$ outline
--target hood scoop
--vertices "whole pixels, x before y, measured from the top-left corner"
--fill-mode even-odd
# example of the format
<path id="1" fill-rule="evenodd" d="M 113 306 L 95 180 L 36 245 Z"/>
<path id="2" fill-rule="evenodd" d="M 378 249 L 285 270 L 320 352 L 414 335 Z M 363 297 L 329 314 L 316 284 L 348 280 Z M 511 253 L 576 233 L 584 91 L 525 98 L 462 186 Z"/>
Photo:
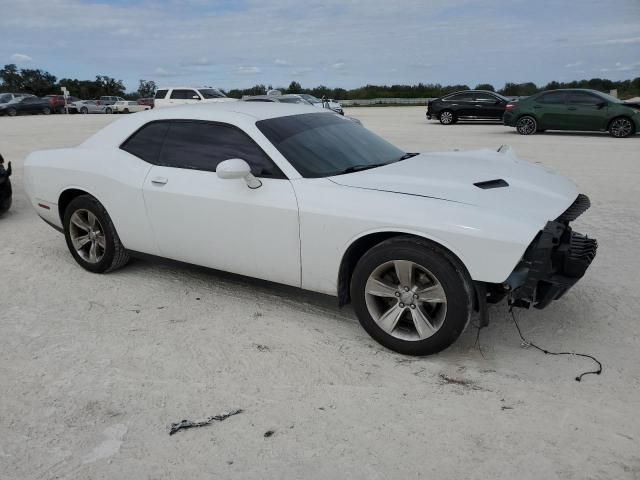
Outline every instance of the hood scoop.
<path id="1" fill-rule="evenodd" d="M 510 185 L 503 179 L 493 179 L 495 180 L 491 180 L 480 182 L 474 183 L 475 186 L 480 188 L 483 189 L 490 189 L 507 187 Z"/>

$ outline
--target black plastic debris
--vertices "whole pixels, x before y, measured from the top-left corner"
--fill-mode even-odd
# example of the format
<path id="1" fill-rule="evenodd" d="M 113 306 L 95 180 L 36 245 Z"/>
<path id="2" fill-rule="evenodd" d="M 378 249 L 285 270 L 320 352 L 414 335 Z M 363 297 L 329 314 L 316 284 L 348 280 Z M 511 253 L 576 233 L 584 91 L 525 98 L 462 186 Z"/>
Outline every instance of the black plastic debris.
<path id="1" fill-rule="evenodd" d="M 169 435 L 173 435 L 180 430 L 206 426 L 211 424 L 215 421 L 221 422 L 232 416 L 243 413 L 243 409 L 236 409 L 221 414 L 209 417 L 203 420 L 192 421 L 190 420 L 183 420 L 176 423 L 172 423 L 169 427 Z"/>
<path id="2" fill-rule="evenodd" d="M 273 430 L 269 430 L 264 433 L 264 437 L 267 438 L 272 437 L 270 436 L 274 435 L 275 431 Z"/>

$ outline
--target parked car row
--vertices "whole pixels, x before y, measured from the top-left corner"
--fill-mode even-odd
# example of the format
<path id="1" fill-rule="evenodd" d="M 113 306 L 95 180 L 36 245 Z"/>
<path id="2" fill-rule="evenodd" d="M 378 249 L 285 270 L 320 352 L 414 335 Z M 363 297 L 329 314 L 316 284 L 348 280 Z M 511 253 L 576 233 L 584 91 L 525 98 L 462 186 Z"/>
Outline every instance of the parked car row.
<path id="1" fill-rule="evenodd" d="M 331 103 L 325 100 L 320 100 L 311 95 L 303 94 L 287 94 L 283 95 L 278 92 L 265 95 L 249 96 L 243 97 L 241 101 L 252 102 L 266 102 L 279 103 L 298 104 L 310 106 L 323 109 L 327 109 L 344 116 L 344 112 L 340 104 L 334 102 L 335 107 L 331 108 Z M 360 120 L 349 116 L 344 117 L 348 119 L 360 125 L 361 125 Z"/>
<path id="2" fill-rule="evenodd" d="M 529 135 L 548 130 L 607 131 L 613 136 L 619 138 L 627 137 L 640 131 L 640 103 L 622 101 L 612 96 L 595 90 L 583 89 L 564 89 L 546 91 L 518 100 L 511 100 L 494 92 L 478 90 L 456 92 L 428 102 L 426 115 L 428 119 L 436 118 L 444 125 L 451 125 L 462 119 L 479 119 L 502 120 L 505 126 L 515 127 L 521 135 Z"/>
<path id="3" fill-rule="evenodd" d="M 107 114 L 116 113 L 133 113 L 153 108 L 153 99 L 143 99 L 136 101 L 129 101 L 117 96 L 103 96 L 95 100 L 82 100 L 76 97 L 59 95 L 48 95 L 44 97 L 38 97 L 32 94 L 14 93 L 1 93 L 0 98 L 0 115 L 15 116 L 21 114 L 38 114 L 65 113 L 63 112 L 84 114 L 97 113 Z"/>

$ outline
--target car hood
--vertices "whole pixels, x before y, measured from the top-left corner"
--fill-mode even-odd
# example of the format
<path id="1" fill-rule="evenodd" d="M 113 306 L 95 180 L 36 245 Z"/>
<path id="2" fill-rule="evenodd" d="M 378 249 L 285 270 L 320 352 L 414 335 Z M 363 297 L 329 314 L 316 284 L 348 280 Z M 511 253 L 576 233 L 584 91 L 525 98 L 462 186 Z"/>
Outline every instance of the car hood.
<path id="1" fill-rule="evenodd" d="M 344 186 L 401 194 L 420 196 L 461 203 L 494 210 L 499 213 L 527 216 L 543 223 L 556 218 L 570 206 L 578 194 L 575 184 L 570 180 L 542 166 L 518 159 L 509 146 L 502 146 L 499 151 L 485 150 L 458 152 L 426 153 L 382 167 L 354 173 L 330 177 L 331 181 Z"/>

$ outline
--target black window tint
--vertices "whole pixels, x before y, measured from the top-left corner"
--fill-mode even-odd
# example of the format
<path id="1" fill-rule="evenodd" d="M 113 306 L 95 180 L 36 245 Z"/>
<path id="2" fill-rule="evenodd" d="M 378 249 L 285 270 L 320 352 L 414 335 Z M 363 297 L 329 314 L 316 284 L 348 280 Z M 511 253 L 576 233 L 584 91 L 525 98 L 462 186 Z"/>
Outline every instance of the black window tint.
<path id="1" fill-rule="evenodd" d="M 159 161 L 160 165 L 179 168 L 195 169 L 214 172 L 220 162 L 234 158 L 241 158 L 249 164 L 254 175 L 264 177 L 273 177 L 284 178 L 279 170 L 267 156 L 247 135 L 238 129 L 233 127 L 201 122 L 188 122 L 172 122 L 164 143 Z"/>
<path id="2" fill-rule="evenodd" d="M 471 101 L 472 99 L 472 94 L 470 93 L 462 93 L 453 95 L 450 96 L 445 98 L 445 100 L 450 101 Z"/>
<path id="3" fill-rule="evenodd" d="M 172 99 L 193 99 L 194 96 L 198 98 L 199 100 L 199 97 L 195 91 L 193 90 L 173 90 L 170 97 Z"/>
<path id="4" fill-rule="evenodd" d="M 563 92 L 552 92 L 543 95 L 538 99 L 538 103 L 539 102 L 547 104 L 564 104 L 565 102 L 566 94 Z"/>
<path id="5" fill-rule="evenodd" d="M 246 102 L 273 102 L 273 100 L 263 99 L 247 99 Z"/>
<path id="6" fill-rule="evenodd" d="M 158 90 L 155 95 L 155 99 L 163 99 L 165 98 L 168 91 L 168 90 L 164 89 L 166 90 Z"/>
<path id="7" fill-rule="evenodd" d="M 570 104 L 587 105 L 597 105 L 603 102 L 602 99 L 594 95 L 584 92 L 571 92 L 568 99 Z"/>
<path id="8" fill-rule="evenodd" d="M 474 97 L 474 101 L 490 103 L 495 103 L 498 99 L 495 97 L 489 94 L 485 93 L 476 93 L 472 96 Z"/>
<path id="9" fill-rule="evenodd" d="M 158 159 L 160 155 L 161 148 L 169 126 L 169 122 L 154 122 L 148 124 L 140 129 L 121 146 L 121 149 L 146 161 L 153 164 L 158 164 Z"/>

